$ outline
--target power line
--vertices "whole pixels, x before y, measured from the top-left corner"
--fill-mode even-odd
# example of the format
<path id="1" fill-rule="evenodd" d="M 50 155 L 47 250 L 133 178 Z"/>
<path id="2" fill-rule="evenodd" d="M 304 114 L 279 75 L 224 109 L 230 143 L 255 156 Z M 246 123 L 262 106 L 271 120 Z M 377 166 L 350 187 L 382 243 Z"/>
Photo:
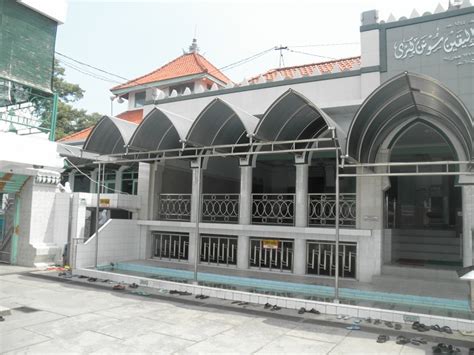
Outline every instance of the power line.
<path id="1" fill-rule="evenodd" d="M 321 58 L 325 59 L 336 60 L 337 58 L 326 56 L 319 55 L 312 53 L 305 52 L 296 50 L 289 49 L 290 52 L 302 54 L 312 56 Z"/>
<path id="2" fill-rule="evenodd" d="M 58 55 L 73 61 L 77 63 L 88 67 L 101 72 L 118 78 L 127 81 L 131 80 L 121 76 L 107 71 L 91 65 L 78 60 L 71 57 L 63 54 L 59 52 L 54 52 Z"/>
<path id="3" fill-rule="evenodd" d="M 121 82 L 102 76 L 78 67 L 73 64 L 68 62 L 63 59 L 58 59 L 61 63 L 68 67 L 73 69 L 81 73 L 92 77 L 97 79 L 115 84 L 121 83 Z"/>
<path id="4" fill-rule="evenodd" d="M 290 46 L 288 47 L 296 48 L 300 48 L 319 47 L 326 47 L 335 46 L 354 45 L 358 45 L 361 43 L 359 42 L 349 42 L 345 43 L 334 43 L 318 44 L 302 45 L 298 45 Z"/>

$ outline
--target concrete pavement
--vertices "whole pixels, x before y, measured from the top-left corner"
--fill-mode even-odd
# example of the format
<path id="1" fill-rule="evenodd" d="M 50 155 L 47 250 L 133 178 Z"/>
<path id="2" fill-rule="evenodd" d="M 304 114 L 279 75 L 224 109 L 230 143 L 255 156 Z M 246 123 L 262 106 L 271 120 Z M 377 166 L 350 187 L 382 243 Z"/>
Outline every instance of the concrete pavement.
<path id="1" fill-rule="evenodd" d="M 35 277 L 29 274 L 4 272 L 0 277 L 0 306 L 11 308 L 11 315 L 5 317 L 5 321 L 0 323 L 0 350 L 2 354 L 101 353 L 175 353 L 179 354 L 194 353 L 210 354 L 217 353 L 244 353 L 273 354 L 277 353 L 320 354 L 431 354 L 431 346 L 439 340 L 432 338 L 428 345 L 397 345 L 393 334 L 390 341 L 380 345 L 376 341 L 378 332 L 365 327 L 358 331 L 347 330 L 344 323 L 339 324 L 328 322 L 324 315 L 299 317 L 294 311 L 282 310 L 277 312 L 263 311 L 261 307 L 232 305 L 229 301 L 212 299 L 207 302 L 199 302 L 191 296 L 184 296 L 149 298 L 121 291 L 113 291 L 99 282 L 93 284 L 81 283 L 77 281 L 62 282 Z M 474 341 L 473 337 L 466 337 L 465 341 L 457 344 L 466 355 L 469 341 Z M 384 334 L 394 330 L 384 329 Z"/>

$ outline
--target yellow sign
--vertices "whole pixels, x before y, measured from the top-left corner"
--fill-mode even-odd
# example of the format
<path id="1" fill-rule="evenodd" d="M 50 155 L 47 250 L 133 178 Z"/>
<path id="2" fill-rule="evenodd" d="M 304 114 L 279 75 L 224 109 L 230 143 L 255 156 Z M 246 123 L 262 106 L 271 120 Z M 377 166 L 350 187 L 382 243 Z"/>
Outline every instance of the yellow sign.
<path id="1" fill-rule="evenodd" d="M 110 207 L 110 199 L 108 198 L 102 198 L 104 199 L 99 199 L 99 207 Z"/>
<path id="2" fill-rule="evenodd" d="M 266 249 L 278 249 L 279 240 L 264 240 L 262 241 L 263 245 L 263 248 Z"/>

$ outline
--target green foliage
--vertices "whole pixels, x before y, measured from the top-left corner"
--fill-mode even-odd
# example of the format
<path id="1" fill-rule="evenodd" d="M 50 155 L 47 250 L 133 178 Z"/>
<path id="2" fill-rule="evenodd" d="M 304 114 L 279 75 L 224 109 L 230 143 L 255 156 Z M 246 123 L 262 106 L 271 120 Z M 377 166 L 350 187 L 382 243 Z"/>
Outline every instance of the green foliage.
<path id="1" fill-rule="evenodd" d="M 67 82 L 64 78 L 65 69 L 55 59 L 55 65 L 53 81 L 53 91 L 57 93 L 59 98 L 56 128 L 56 139 L 60 139 L 63 137 L 86 128 L 94 125 L 102 116 L 98 113 L 89 114 L 86 110 L 73 108 L 70 104 L 71 102 L 75 102 L 83 98 L 84 91 L 79 85 Z"/>

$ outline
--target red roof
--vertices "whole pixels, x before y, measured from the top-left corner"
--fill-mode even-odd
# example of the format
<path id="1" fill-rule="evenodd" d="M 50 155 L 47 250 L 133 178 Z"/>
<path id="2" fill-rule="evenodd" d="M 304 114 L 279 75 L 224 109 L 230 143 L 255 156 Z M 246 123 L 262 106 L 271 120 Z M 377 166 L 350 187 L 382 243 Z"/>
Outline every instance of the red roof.
<path id="1" fill-rule="evenodd" d="M 58 140 L 58 142 L 78 142 L 85 141 L 89 135 L 92 130 L 94 126 L 91 126 L 80 131 L 73 133 Z M 143 119 L 143 109 L 132 110 L 123 112 L 115 116 L 115 117 L 134 123 L 140 123 Z"/>
<path id="2" fill-rule="evenodd" d="M 350 70 L 360 65 L 361 61 L 361 56 L 348 58 L 317 63 L 315 63 L 295 66 L 282 68 L 272 69 L 261 75 L 268 81 L 274 81 L 278 73 L 285 79 L 291 79 L 300 76 L 311 76 L 316 71 L 317 74 L 327 74 L 332 72 L 336 65 L 340 71 Z M 249 83 L 257 83 L 260 75 L 250 78 Z"/>
<path id="3" fill-rule="evenodd" d="M 197 74 L 202 74 L 206 73 L 227 84 L 231 80 L 205 58 L 201 55 L 195 52 L 194 52 L 184 54 L 154 71 L 145 75 L 132 80 L 126 83 L 113 87 L 110 91 L 132 87 L 145 84 Z"/>

